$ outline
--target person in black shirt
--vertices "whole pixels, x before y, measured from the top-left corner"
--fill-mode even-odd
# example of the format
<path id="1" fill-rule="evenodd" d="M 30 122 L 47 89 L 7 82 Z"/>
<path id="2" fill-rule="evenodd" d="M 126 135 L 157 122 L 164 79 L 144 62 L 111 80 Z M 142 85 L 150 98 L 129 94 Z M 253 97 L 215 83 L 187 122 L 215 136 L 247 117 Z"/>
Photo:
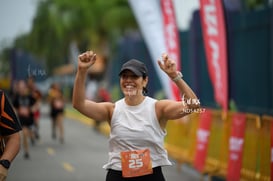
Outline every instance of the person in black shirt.
<path id="1" fill-rule="evenodd" d="M 7 96 L 4 92 L 4 91 L 0 89 L 0 143 L 0 181 L 4 181 L 7 177 L 8 169 L 9 168 L 11 163 L 17 155 L 20 149 L 20 136 L 21 126 L 19 121 Z"/>
<path id="2" fill-rule="evenodd" d="M 30 139 L 34 145 L 34 134 L 32 130 L 32 126 L 34 126 L 34 113 L 37 108 L 38 108 L 36 104 L 36 100 L 30 93 L 25 81 L 22 80 L 18 82 L 18 88 L 13 104 L 16 109 L 18 116 L 22 126 L 23 136 L 23 147 L 25 152 L 24 156 L 27 160 L 29 157 L 29 148 L 28 139 Z"/>

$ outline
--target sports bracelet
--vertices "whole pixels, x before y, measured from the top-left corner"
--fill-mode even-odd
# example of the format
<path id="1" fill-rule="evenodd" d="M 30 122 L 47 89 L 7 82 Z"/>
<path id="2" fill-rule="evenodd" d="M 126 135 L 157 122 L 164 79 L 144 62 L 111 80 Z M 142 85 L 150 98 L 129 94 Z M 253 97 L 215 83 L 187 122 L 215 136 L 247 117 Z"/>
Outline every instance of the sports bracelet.
<path id="1" fill-rule="evenodd" d="M 175 78 L 171 79 L 175 82 L 176 82 L 181 79 L 182 79 L 183 75 L 180 71 L 177 71 L 177 75 L 178 74 Z"/>

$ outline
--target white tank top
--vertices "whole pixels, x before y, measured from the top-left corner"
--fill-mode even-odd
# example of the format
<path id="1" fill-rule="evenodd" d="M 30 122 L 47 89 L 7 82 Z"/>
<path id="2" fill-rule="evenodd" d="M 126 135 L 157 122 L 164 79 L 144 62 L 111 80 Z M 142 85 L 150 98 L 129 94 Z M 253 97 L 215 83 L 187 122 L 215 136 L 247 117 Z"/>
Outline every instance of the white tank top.
<path id="1" fill-rule="evenodd" d="M 109 158 L 108 163 L 103 166 L 103 168 L 108 169 L 121 170 L 121 163 L 120 152 L 124 151 L 135 150 L 149 149 L 152 162 L 152 167 L 171 165 L 171 163 L 168 159 L 167 152 L 164 147 L 164 138 L 167 132 L 162 130 L 157 119 L 155 111 L 155 104 L 156 100 L 149 97 L 145 97 L 141 104 L 134 106 L 128 106 L 125 102 L 124 98 L 120 100 L 115 103 L 115 108 L 112 116 L 111 123 L 111 131 L 109 141 Z"/>

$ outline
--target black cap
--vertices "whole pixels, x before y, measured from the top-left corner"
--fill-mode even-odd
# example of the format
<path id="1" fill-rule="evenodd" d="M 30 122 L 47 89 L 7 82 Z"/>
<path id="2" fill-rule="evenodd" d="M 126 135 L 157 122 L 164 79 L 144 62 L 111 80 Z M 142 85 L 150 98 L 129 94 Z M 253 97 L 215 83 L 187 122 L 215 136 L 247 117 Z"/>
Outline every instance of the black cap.
<path id="1" fill-rule="evenodd" d="M 139 61 L 135 59 L 132 59 L 123 64 L 119 74 L 120 76 L 124 70 L 128 70 L 132 71 L 135 75 L 140 76 L 147 76 L 147 70 L 146 65 L 142 62 Z"/>

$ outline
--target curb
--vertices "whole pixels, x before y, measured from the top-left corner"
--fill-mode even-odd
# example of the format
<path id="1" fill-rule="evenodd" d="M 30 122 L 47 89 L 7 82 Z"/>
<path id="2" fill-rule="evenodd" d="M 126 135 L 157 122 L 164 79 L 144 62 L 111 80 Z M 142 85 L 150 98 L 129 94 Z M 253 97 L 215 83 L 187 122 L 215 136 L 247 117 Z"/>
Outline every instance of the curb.
<path id="1" fill-rule="evenodd" d="M 75 121 L 77 121 L 83 124 L 88 126 L 93 127 L 95 126 L 95 122 L 94 120 L 90 118 L 85 116 L 75 109 L 73 107 L 67 106 L 65 110 L 65 117 Z M 103 123 L 102 121 L 98 128 L 98 131 L 102 134 L 108 137 L 110 133 L 110 127 L 107 122 L 104 121 Z"/>

